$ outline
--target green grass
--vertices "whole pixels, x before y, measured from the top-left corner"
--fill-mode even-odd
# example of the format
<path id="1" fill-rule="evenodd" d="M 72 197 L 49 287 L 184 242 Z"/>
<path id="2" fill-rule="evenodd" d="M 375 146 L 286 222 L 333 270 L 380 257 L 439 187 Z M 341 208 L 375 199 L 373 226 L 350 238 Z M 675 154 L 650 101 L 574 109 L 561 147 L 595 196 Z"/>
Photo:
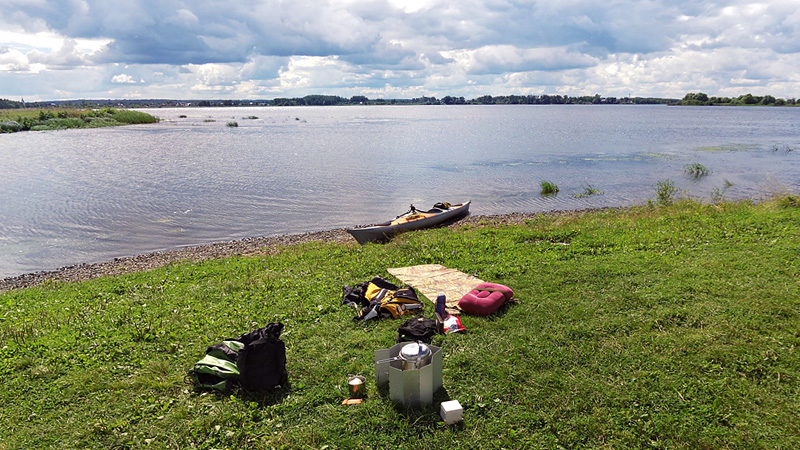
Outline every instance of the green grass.
<path id="1" fill-rule="evenodd" d="M 51 109 L 24 109 L 0 110 L 0 132 L 36 131 L 65 129 L 72 128 L 92 128 L 123 125 L 153 123 L 158 122 L 158 118 L 140 111 L 105 108 L 97 110 L 85 109 L 86 110 L 53 108 Z"/>
<path id="2" fill-rule="evenodd" d="M 0 448 L 410 448 L 633 448 L 800 448 L 800 206 L 795 196 L 755 205 L 745 202 L 708 205 L 694 201 L 565 215 L 542 215 L 520 225 L 502 225 L 489 219 L 477 225 L 421 231 L 399 236 L 387 245 L 315 243 L 286 247 L 265 256 L 176 264 L 155 270 L 77 283 L 57 283 L 0 294 L 0 423 L 5 424 Z M 436 400 L 456 399 L 464 406 L 464 422 L 449 427 L 440 420 L 436 406 L 409 411 L 398 408 L 375 385 L 372 351 L 393 345 L 400 321 L 353 323 L 354 309 L 340 305 L 341 288 L 380 275 L 391 279 L 386 268 L 436 262 L 513 288 L 518 302 L 489 317 L 461 316 L 467 332 L 434 338 L 444 353 L 444 388 Z M 283 321 L 290 381 L 288 389 L 263 396 L 197 393 L 183 380 L 186 372 L 202 355 L 206 346 L 274 321 Z M 368 398 L 359 406 L 342 406 L 348 373 L 367 377 Z M 424 312 L 430 318 L 433 303 Z"/>

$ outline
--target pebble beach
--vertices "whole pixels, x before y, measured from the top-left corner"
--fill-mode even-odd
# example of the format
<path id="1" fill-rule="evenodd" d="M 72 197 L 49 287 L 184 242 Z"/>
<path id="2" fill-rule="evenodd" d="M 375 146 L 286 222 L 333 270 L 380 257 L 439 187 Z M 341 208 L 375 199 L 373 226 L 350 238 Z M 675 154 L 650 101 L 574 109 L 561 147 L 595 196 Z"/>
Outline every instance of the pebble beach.
<path id="1" fill-rule="evenodd" d="M 343 228 L 331 230 L 263 237 L 255 237 L 238 240 L 186 247 L 167 251 L 115 258 L 110 261 L 67 266 L 54 270 L 24 274 L 0 280 L 0 292 L 16 289 L 36 286 L 48 281 L 67 282 L 83 281 L 105 276 L 110 276 L 148 270 L 183 261 L 199 261 L 236 256 L 244 256 L 267 255 L 284 246 L 310 242 L 350 242 L 357 246 L 356 242 Z M 485 224 L 509 224 L 522 223 L 543 214 L 571 215 L 580 211 L 555 211 L 544 213 L 514 213 L 499 215 L 470 215 L 448 226 L 454 228 L 470 225 Z"/>

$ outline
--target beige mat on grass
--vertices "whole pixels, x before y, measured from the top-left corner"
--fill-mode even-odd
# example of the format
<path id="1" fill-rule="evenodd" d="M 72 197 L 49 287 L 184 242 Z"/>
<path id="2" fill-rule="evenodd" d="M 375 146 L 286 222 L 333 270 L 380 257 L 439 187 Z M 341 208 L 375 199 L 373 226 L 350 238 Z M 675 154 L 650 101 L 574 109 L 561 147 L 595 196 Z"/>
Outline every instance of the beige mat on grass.
<path id="1" fill-rule="evenodd" d="M 457 304 L 461 297 L 483 282 L 483 281 L 471 275 L 437 264 L 421 265 L 397 268 L 388 268 L 388 272 L 404 283 L 416 289 L 433 303 L 439 294 L 446 294 L 447 312 L 451 314 L 460 314 Z"/>

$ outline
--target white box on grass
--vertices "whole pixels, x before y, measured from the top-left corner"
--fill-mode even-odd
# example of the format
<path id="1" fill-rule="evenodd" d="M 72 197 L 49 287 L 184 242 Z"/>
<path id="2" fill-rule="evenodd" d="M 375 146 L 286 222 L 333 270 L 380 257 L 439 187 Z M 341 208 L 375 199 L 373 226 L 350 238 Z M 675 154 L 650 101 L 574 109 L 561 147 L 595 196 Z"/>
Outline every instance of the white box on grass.
<path id="1" fill-rule="evenodd" d="M 448 424 L 454 424 L 462 419 L 463 408 L 457 400 L 449 400 L 441 403 L 440 408 L 440 415 L 444 421 Z"/>

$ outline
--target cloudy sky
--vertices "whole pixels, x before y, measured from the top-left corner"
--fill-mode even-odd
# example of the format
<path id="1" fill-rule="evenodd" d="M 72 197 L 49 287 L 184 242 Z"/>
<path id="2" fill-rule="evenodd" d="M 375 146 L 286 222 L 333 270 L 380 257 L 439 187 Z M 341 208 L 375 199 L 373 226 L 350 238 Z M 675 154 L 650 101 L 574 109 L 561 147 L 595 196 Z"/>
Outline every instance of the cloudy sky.
<path id="1" fill-rule="evenodd" d="M 0 98 L 31 101 L 64 99 L 149 98 L 196 99 L 267 99 L 322 94 L 376 98 L 397 98 L 531 94 L 680 97 L 691 91 L 732 97 L 747 93 L 788 98 L 800 98 L 800 0 L 726 1 L 682 0 L 286 0 L 0 0 Z"/>

